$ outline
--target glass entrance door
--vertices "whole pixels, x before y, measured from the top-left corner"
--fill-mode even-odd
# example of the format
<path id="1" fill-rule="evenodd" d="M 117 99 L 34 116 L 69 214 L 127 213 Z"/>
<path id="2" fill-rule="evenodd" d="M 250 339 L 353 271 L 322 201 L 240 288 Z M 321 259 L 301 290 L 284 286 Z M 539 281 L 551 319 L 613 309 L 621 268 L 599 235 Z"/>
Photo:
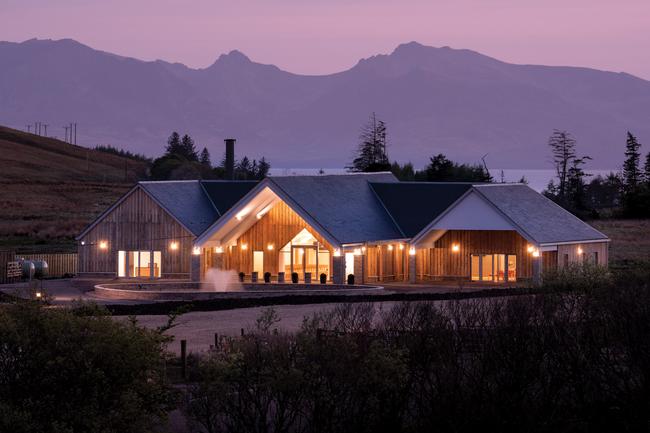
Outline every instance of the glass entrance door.
<path id="1" fill-rule="evenodd" d="M 473 281 L 512 282 L 516 281 L 516 255 L 500 254 L 473 254 L 470 258 L 470 279 Z"/>
<path id="2" fill-rule="evenodd" d="M 292 261 L 293 268 L 292 272 L 298 273 L 300 278 L 304 280 L 305 273 L 311 273 L 312 279 L 317 278 L 318 260 L 318 249 L 314 246 L 291 246 L 293 262 Z"/>

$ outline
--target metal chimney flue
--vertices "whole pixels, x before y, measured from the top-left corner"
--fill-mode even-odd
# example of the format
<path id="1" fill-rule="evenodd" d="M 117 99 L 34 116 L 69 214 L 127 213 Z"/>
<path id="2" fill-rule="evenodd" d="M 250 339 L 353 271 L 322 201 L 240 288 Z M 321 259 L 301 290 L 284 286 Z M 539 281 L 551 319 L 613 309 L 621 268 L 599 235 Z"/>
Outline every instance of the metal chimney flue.
<path id="1" fill-rule="evenodd" d="M 237 139 L 229 138 L 224 140 L 225 144 L 226 151 L 225 156 L 225 163 L 226 179 L 234 180 L 234 163 L 235 165 L 234 148 L 236 140 Z"/>

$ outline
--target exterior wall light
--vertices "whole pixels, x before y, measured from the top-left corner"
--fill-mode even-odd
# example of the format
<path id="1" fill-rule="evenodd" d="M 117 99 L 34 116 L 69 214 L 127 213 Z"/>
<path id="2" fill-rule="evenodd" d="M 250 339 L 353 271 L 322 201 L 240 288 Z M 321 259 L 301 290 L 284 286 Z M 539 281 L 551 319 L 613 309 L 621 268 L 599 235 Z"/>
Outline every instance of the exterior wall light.
<path id="1" fill-rule="evenodd" d="M 355 250 L 354 248 L 353 254 L 357 256 L 363 255 L 362 254 L 362 250 L 360 248 L 356 248 Z"/>
<path id="2" fill-rule="evenodd" d="M 335 257 L 339 257 L 341 256 L 341 252 L 340 249 L 335 249 L 333 255 Z"/>
<path id="3" fill-rule="evenodd" d="M 527 251 L 528 253 L 532 253 L 536 250 L 535 249 L 533 245 L 528 245 L 527 247 Z"/>
<path id="4" fill-rule="evenodd" d="M 393 251 L 394 248 L 392 244 L 389 244 L 387 248 L 388 251 Z"/>
<path id="5" fill-rule="evenodd" d="M 454 243 L 451 248 L 452 252 L 454 252 L 456 253 L 460 251 L 460 246 L 458 245 L 460 244 Z"/>
<path id="6" fill-rule="evenodd" d="M 582 255 L 583 253 L 583 251 L 582 247 L 578 247 L 577 250 L 578 255 Z"/>
<path id="7" fill-rule="evenodd" d="M 416 255 L 416 251 L 415 247 L 411 247 L 409 250 L 409 255 L 413 256 Z"/>
<path id="8" fill-rule="evenodd" d="M 361 249 L 362 253 L 365 253 L 366 252 L 366 248 L 364 245 Z"/>
<path id="9" fill-rule="evenodd" d="M 80 244 L 82 246 L 83 246 L 87 243 L 85 241 L 81 241 Z"/>
<path id="10" fill-rule="evenodd" d="M 218 246 L 214 248 L 214 252 L 218 254 L 219 254 L 223 253 L 223 248 L 222 246 Z"/>
<path id="11" fill-rule="evenodd" d="M 108 248 L 108 242 L 106 241 L 100 241 L 99 244 L 99 248 L 103 250 L 109 249 Z"/>
<path id="12" fill-rule="evenodd" d="M 201 248 L 196 246 L 194 248 L 193 246 L 192 254 L 195 255 L 200 255 L 201 251 Z"/>
<path id="13" fill-rule="evenodd" d="M 538 249 L 535 249 L 532 253 L 532 257 L 536 258 L 540 257 L 540 253 Z"/>
<path id="14" fill-rule="evenodd" d="M 404 250 L 404 244 L 399 244 L 399 248 L 400 250 Z"/>
<path id="15" fill-rule="evenodd" d="M 174 241 L 173 240 L 170 244 L 170 249 L 174 251 L 178 250 L 179 247 L 178 242 Z"/>
<path id="16" fill-rule="evenodd" d="M 267 246 L 267 250 L 272 251 L 274 249 L 274 245 L 270 243 Z"/>
<path id="17" fill-rule="evenodd" d="M 248 247 L 246 243 L 242 243 L 241 246 L 241 250 L 247 250 Z"/>

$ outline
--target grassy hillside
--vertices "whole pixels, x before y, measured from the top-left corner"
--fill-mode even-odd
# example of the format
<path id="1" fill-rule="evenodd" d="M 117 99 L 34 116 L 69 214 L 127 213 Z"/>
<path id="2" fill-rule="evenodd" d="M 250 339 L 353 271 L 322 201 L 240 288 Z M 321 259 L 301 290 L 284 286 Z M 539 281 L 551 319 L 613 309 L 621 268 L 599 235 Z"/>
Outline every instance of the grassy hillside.
<path id="1" fill-rule="evenodd" d="M 22 252 L 37 251 L 74 251 L 74 236 L 145 174 L 147 168 L 145 163 L 35 135 L 0 126 L 0 248 L 12 248 Z"/>

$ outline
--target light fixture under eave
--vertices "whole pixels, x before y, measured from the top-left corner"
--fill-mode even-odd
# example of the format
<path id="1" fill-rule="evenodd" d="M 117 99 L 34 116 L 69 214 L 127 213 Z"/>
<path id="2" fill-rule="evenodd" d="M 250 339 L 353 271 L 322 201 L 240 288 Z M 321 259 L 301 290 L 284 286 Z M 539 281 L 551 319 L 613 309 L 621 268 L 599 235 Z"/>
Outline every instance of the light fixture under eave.
<path id="1" fill-rule="evenodd" d="M 456 243 L 454 243 L 451 248 L 452 252 L 459 252 L 460 250 L 460 245 Z"/>
<path id="2" fill-rule="evenodd" d="M 200 255 L 201 251 L 201 248 L 199 247 L 193 247 L 192 253 L 194 254 L 192 255 Z"/>
<path id="3" fill-rule="evenodd" d="M 359 256 L 363 253 L 362 252 L 360 248 L 357 248 L 353 250 L 353 254 Z"/>
<path id="4" fill-rule="evenodd" d="M 246 243 L 242 243 L 240 247 L 242 251 L 243 250 L 247 250 L 248 247 Z"/>
<path id="5" fill-rule="evenodd" d="M 236 214 L 235 217 L 238 221 L 240 221 L 249 213 L 249 209 L 247 207 Z"/>
<path id="6" fill-rule="evenodd" d="M 404 250 L 404 244 L 399 244 L 399 248 L 400 250 Z"/>
<path id="7" fill-rule="evenodd" d="M 340 257 L 341 256 L 341 252 L 340 249 L 335 249 L 333 254 L 335 258 L 336 257 Z"/>
<path id="8" fill-rule="evenodd" d="M 540 253 L 538 249 L 535 249 L 532 253 L 532 257 L 536 258 L 540 257 Z"/>
<path id="9" fill-rule="evenodd" d="M 392 244 L 389 244 L 387 248 L 388 251 L 392 251 L 394 248 Z"/>
<path id="10" fill-rule="evenodd" d="M 533 245 L 528 245 L 527 248 L 527 252 L 529 253 L 533 253 L 535 249 Z"/>
<path id="11" fill-rule="evenodd" d="M 409 255 L 413 256 L 416 255 L 416 249 L 413 247 L 412 246 L 409 250 Z"/>
<path id="12" fill-rule="evenodd" d="M 271 210 L 272 205 L 268 205 L 255 215 L 258 220 L 260 219 Z"/>
<path id="13" fill-rule="evenodd" d="M 103 250 L 106 250 L 108 247 L 108 242 L 106 241 L 100 241 L 99 244 L 99 248 Z"/>
<path id="14" fill-rule="evenodd" d="M 170 244 L 170 249 L 176 251 L 174 250 L 178 250 L 179 244 L 178 246 L 178 242 L 174 241 L 173 240 Z"/>
<path id="15" fill-rule="evenodd" d="M 218 254 L 220 254 L 224 252 L 223 248 L 222 246 L 218 246 L 214 248 L 214 252 Z"/>
<path id="16" fill-rule="evenodd" d="M 577 250 L 578 255 L 582 255 L 584 251 L 583 250 L 581 247 L 578 247 Z"/>

